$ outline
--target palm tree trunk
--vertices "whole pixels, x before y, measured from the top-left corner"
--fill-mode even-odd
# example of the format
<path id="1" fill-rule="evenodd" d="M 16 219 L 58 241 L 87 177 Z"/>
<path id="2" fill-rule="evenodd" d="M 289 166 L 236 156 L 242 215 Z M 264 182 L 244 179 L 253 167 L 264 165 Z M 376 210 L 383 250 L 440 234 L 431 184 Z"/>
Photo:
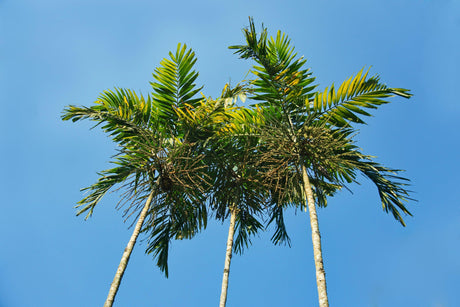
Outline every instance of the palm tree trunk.
<path id="1" fill-rule="evenodd" d="M 219 307 L 225 307 L 226 305 L 229 274 L 232 255 L 233 240 L 235 228 L 236 214 L 236 209 L 231 209 L 231 216 L 229 229 L 228 236 L 226 253 L 225 264 L 222 283 L 222 287 Z"/>
<path id="2" fill-rule="evenodd" d="M 105 302 L 104 307 L 110 307 L 112 306 L 120 284 L 122 278 L 127 265 L 141 228 L 144 221 L 153 198 L 153 190 L 149 196 L 140 214 L 132 235 L 125 249 L 109 291 L 108 296 Z"/>
<path id="3" fill-rule="evenodd" d="M 321 244 L 321 240 L 316 209 L 310 182 L 308 176 L 306 169 L 304 165 L 302 165 L 302 173 L 304 190 L 307 197 L 308 208 L 309 210 L 310 220 L 312 232 L 312 237 L 314 256 L 315 265 L 316 269 L 317 289 L 318 289 L 319 305 L 321 307 L 327 307 L 329 306 L 327 294 L 325 272 L 323 262 Z"/>

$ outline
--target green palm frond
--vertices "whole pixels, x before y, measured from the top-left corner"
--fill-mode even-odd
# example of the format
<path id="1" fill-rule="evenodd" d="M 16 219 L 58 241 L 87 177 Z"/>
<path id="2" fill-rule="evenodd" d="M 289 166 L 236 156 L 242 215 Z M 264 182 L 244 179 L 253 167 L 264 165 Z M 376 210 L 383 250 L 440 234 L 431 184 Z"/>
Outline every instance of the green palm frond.
<path id="1" fill-rule="evenodd" d="M 179 108 L 175 109 L 178 116 L 179 122 L 184 133 L 184 139 L 188 142 L 197 142 L 209 140 L 211 138 L 225 125 L 226 125 L 229 119 L 229 114 L 233 108 L 225 106 L 223 102 L 218 100 L 216 101 L 210 98 L 203 98 L 195 107 L 188 105 L 184 105 L 180 110 Z"/>
<path id="2" fill-rule="evenodd" d="M 302 57 L 298 57 L 294 51 L 294 47 L 290 45 L 290 41 L 287 35 L 278 31 L 276 37 L 268 39 L 267 29 L 263 28 L 259 36 L 256 31 L 253 20 L 250 17 L 250 27 L 244 30 L 247 45 L 241 45 L 231 46 L 228 48 L 236 50 L 235 53 L 240 55 L 240 58 L 247 59 L 252 59 L 258 64 L 253 66 L 253 72 L 257 78 L 253 81 L 254 93 L 251 98 L 257 101 L 261 101 L 262 105 L 274 105 L 281 106 L 285 112 L 298 113 L 305 109 L 304 101 L 309 99 L 313 95 L 312 91 L 316 86 L 312 84 L 315 80 L 311 75 L 308 69 L 304 69 L 307 60 Z"/>
<path id="3" fill-rule="evenodd" d="M 349 122 L 357 123 L 361 124 L 365 122 L 358 115 L 371 116 L 365 109 L 375 109 L 380 105 L 390 103 L 387 99 L 396 95 L 406 98 L 410 98 L 412 96 L 407 89 L 397 88 L 390 88 L 380 82 L 379 77 L 375 76 L 368 78 L 368 71 L 362 70 L 355 75 L 351 77 L 340 85 L 337 89 L 333 85 L 322 92 L 317 92 L 312 102 L 307 101 L 307 103 L 319 117 L 326 120 L 336 126 L 341 127 L 349 126 Z"/>
<path id="4" fill-rule="evenodd" d="M 172 238 L 171 229 L 172 223 L 167 214 L 163 214 L 151 214 L 155 219 L 151 218 L 151 221 L 147 221 L 150 226 L 155 222 L 155 226 L 149 235 L 150 239 L 147 246 L 146 251 L 147 254 L 152 254 L 154 259 L 157 258 L 157 266 L 164 272 L 166 277 L 169 277 L 168 262 L 169 246 Z"/>
<path id="5" fill-rule="evenodd" d="M 120 89 L 118 88 L 113 91 L 108 90 L 103 92 L 93 106 L 89 107 L 81 107 L 70 105 L 63 110 L 62 120 L 72 120 L 73 122 L 88 119 L 96 122 L 96 126 L 101 125 L 102 130 L 107 133 L 117 142 L 121 145 L 129 141 L 129 139 L 138 135 L 140 130 L 146 131 L 148 129 L 154 130 L 158 123 L 155 119 L 155 111 L 152 107 L 152 101 L 150 97 L 145 98 L 130 90 Z"/>
<path id="6" fill-rule="evenodd" d="M 128 177 L 134 173 L 134 169 L 129 166 L 120 166 L 108 170 L 102 171 L 99 175 L 101 176 L 98 181 L 89 187 L 82 189 L 82 191 L 89 191 L 91 193 L 78 202 L 76 208 L 80 208 L 78 209 L 77 216 L 88 211 L 85 219 L 88 219 L 93 213 L 94 208 L 108 191 L 118 184 L 122 183 L 126 181 Z"/>
<path id="7" fill-rule="evenodd" d="M 257 235 L 259 231 L 264 229 L 263 225 L 256 217 L 258 212 L 252 212 L 246 208 L 245 209 L 237 211 L 235 228 L 235 232 L 237 233 L 234 243 L 233 249 L 236 253 L 241 254 L 243 253 L 245 248 L 248 248 L 251 244 L 251 237 Z M 259 216 L 261 213 L 259 211 Z"/>
<path id="8" fill-rule="evenodd" d="M 145 252 L 152 255 L 157 260 L 157 264 L 160 270 L 164 272 L 167 278 L 169 274 L 168 263 L 168 257 L 171 240 L 176 239 L 190 239 L 203 228 L 205 228 L 207 223 L 207 212 L 204 203 L 204 197 L 201 195 L 199 200 L 179 190 L 173 190 L 168 193 L 160 195 L 154 200 L 156 204 L 151 215 L 151 220 L 147 221 L 146 225 L 142 231 L 148 234 L 148 244 Z"/>
<path id="9" fill-rule="evenodd" d="M 113 90 L 107 90 L 102 93 L 98 100 L 95 101 L 95 105 L 91 107 L 77 107 L 72 105 L 65 108 L 62 117 L 63 120 L 71 120 L 74 122 L 84 119 L 90 119 L 94 121 L 101 121 L 105 119 L 101 116 L 105 113 L 116 115 L 121 119 L 143 126 L 147 125 L 151 116 L 151 106 L 152 102 L 150 97 L 145 98 L 128 89 L 116 88 Z"/>
<path id="10" fill-rule="evenodd" d="M 153 98 L 158 108 L 160 117 L 167 122 L 164 124 L 169 127 L 174 127 L 174 123 L 177 119 L 177 115 L 174 109 L 177 108 L 181 109 L 185 106 L 190 106 L 195 107 L 202 98 L 193 98 L 200 91 L 202 87 L 196 88 L 195 82 L 199 74 L 192 69 L 196 61 L 195 53 L 185 45 L 178 44 L 177 49 L 175 53 L 169 52 L 169 59 L 163 59 L 160 63 L 160 67 L 157 68 L 153 74 L 155 81 L 150 83 L 153 89 Z"/>
<path id="11" fill-rule="evenodd" d="M 401 212 L 407 215 L 412 216 L 412 215 L 406 207 L 404 203 L 410 200 L 414 201 L 414 199 L 409 197 L 410 190 L 405 189 L 408 185 L 409 180 L 403 177 L 396 175 L 402 170 L 391 169 L 384 167 L 373 161 L 361 161 L 355 166 L 361 171 L 363 175 L 370 179 L 376 185 L 381 201 L 383 210 L 388 213 L 391 212 L 395 219 L 401 223 L 401 225 L 406 226 L 402 216 Z"/>
<path id="12" fill-rule="evenodd" d="M 259 113 L 261 110 L 258 108 L 233 108 L 230 112 L 226 112 L 229 118 L 227 122 L 221 129 L 219 132 L 219 136 L 235 136 L 240 137 L 253 135 L 254 137 L 257 133 L 255 127 L 263 126 L 263 117 L 261 117 Z"/>
<path id="13" fill-rule="evenodd" d="M 274 221 L 276 226 L 275 231 L 271 239 L 272 242 L 277 245 L 283 243 L 287 243 L 290 248 L 291 244 L 291 240 L 287 232 L 286 226 L 284 220 L 284 212 L 285 208 L 281 205 L 275 204 L 271 207 L 270 218 L 267 223 L 267 228 Z"/>
<path id="14" fill-rule="evenodd" d="M 99 173 L 100 177 L 95 184 L 81 190 L 90 193 L 78 202 L 76 208 L 79 208 L 77 215 L 87 212 L 85 219 L 88 219 L 92 214 L 95 207 L 110 190 L 114 191 L 118 185 L 118 188 L 129 187 L 129 193 L 125 196 L 131 199 L 131 202 L 136 203 L 139 198 L 142 197 L 144 190 L 151 190 L 151 183 L 154 179 L 154 170 L 145 159 L 143 153 L 135 152 L 126 148 L 122 148 L 114 157 L 114 161 L 110 162 L 117 166 Z M 148 186 L 141 189 L 139 186 Z"/>

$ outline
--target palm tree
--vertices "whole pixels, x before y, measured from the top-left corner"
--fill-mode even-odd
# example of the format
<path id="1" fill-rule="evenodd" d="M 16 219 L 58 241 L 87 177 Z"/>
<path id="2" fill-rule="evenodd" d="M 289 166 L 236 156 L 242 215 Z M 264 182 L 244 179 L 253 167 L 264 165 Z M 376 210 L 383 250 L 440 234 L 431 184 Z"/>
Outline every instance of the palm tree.
<path id="1" fill-rule="evenodd" d="M 346 81 L 336 90 L 333 85 L 322 92 L 315 92 L 314 79 L 308 69 L 304 69 L 306 60 L 297 56 L 287 36 L 279 31 L 275 38 L 268 39 L 267 29 L 263 28 L 261 35 L 257 34 L 251 17 L 249 28 L 244 29 L 246 44 L 229 47 L 244 59 L 253 59 L 256 63 L 252 71 L 256 78 L 252 82 L 253 89 L 250 98 L 260 103 L 254 105 L 253 111 L 259 118 L 255 126 L 253 120 L 241 120 L 246 125 L 251 125 L 263 144 L 260 150 L 264 155 L 265 173 L 272 197 L 270 222 L 276 221 L 276 230 L 272 240 L 277 243 L 289 240 L 286 232 L 282 215 L 283 208 L 293 204 L 309 210 L 319 301 L 320 306 L 328 306 L 325 274 L 315 200 L 318 206 L 327 206 L 327 198 L 346 185 L 356 181 L 357 172 L 361 173 L 368 178 L 376 185 L 385 211 L 390 212 L 401 224 L 405 225 L 400 212 L 411 215 L 402 202 L 409 200 L 409 193 L 405 188 L 407 179 L 397 176 L 398 170 L 388 169 L 373 161 L 373 157 L 362 154 L 354 143 L 353 138 L 357 130 L 351 124 L 364 122 L 358 115 L 370 116 L 364 109 L 374 109 L 389 102 L 385 99 L 393 96 L 410 97 L 408 90 L 388 87 L 380 82 L 378 76 L 367 78 L 368 73 L 361 71 Z"/>
<path id="2" fill-rule="evenodd" d="M 247 248 L 251 242 L 250 237 L 256 234 L 259 230 L 263 229 L 263 224 L 258 220 L 263 216 L 264 204 L 266 201 L 266 191 L 262 183 L 261 177 L 258 171 L 257 162 L 253 153 L 254 145 L 247 139 L 232 137 L 221 137 L 220 141 L 215 144 L 214 151 L 216 161 L 214 164 L 215 169 L 214 178 L 211 196 L 211 207 L 217 219 L 223 220 L 230 215 L 230 222 L 227 243 L 225 263 L 222 284 L 222 288 L 219 306 L 225 307 L 227 299 L 227 293 L 231 259 L 233 250 L 237 253 L 241 254 L 246 246 Z M 235 230 L 237 234 L 235 241 L 234 239 Z"/>
<path id="3" fill-rule="evenodd" d="M 214 131 L 206 143 L 205 158 L 212 184 L 208 194 L 210 209 L 217 220 L 223 221 L 230 217 L 229 227 L 220 300 L 220 306 L 224 307 L 226 303 L 231 260 L 233 252 L 240 254 L 251 244 L 251 237 L 264 227 L 259 218 L 262 218 L 267 196 L 266 189 L 263 184 L 258 167 L 256 151 L 258 138 L 248 135 L 237 135 L 234 119 L 248 111 L 243 108 L 233 106 L 239 97 L 243 102 L 247 89 L 243 86 L 238 85 L 232 88 L 227 83 L 220 97 L 215 101 L 208 99 L 210 105 L 223 105 L 223 110 L 221 114 L 221 121 L 214 120 Z M 202 122 L 201 118 L 196 118 L 196 122 Z"/>
<path id="4" fill-rule="evenodd" d="M 201 140 L 207 139 L 214 120 L 219 120 L 220 107 L 211 108 L 205 103 L 203 98 L 194 98 L 200 90 L 194 83 L 199 74 L 192 69 L 196 61 L 194 52 L 183 45 L 179 44 L 175 53 L 169 52 L 169 59 L 164 59 L 153 74 L 155 82 L 151 82 L 153 90 L 152 95 L 145 97 L 130 90 L 117 88 L 113 91 L 104 91 L 94 106 L 88 107 L 67 106 L 61 119 L 76 121 L 88 119 L 102 125 L 102 129 L 109 134 L 118 145 L 118 150 L 113 162 L 116 166 L 100 173 L 101 176 L 96 183 L 85 189 L 90 194 L 78 202 L 78 215 L 87 213 L 86 219 L 91 216 L 95 207 L 109 190 L 113 190 L 116 186 L 124 191 L 118 207 L 129 204 L 124 213 L 128 218 L 132 215 L 137 215 L 137 221 L 116 273 L 104 306 L 112 306 L 116 294 L 134 245 L 140 232 L 148 233 L 148 243 L 146 252 L 157 258 L 157 264 L 168 277 L 168 252 L 171 239 L 190 238 L 207 224 L 206 192 L 209 188 L 210 182 L 204 159 Z M 207 121 L 194 122 L 183 117 L 184 113 L 191 114 L 199 114 L 206 113 Z"/>

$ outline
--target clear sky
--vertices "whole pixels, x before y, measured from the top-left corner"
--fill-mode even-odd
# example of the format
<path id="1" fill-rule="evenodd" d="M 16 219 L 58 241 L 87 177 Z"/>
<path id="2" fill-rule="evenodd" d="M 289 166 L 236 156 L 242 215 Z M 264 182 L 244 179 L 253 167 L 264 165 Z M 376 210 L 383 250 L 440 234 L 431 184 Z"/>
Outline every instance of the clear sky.
<path id="1" fill-rule="evenodd" d="M 98 129 L 90 130 L 90 123 L 61 122 L 60 115 L 66 104 L 91 105 L 101 91 L 118 86 L 148 93 L 151 74 L 162 58 L 181 41 L 196 50 L 200 84 L 204 84 L 205 95 L 217 96 L 224 84 L 230 80 L 235 83 L 245 77 L 250 64 L 238 59 L 226 46 L 244 42 L 241 29 L 248 25 L 248 16 L 253 16 L 258 27 L 263 22 L 273 35 L 278 28 L 289 35 L 299 54 L 305 56 L 322 89 L 333 82 L 338 84 L 364 67 L 372 66 L 371 73 L 378 73 L 388 86 L 409 88 L 415 96 L 409 100 L 398 99 L 376 111 L 358 137 L 360 147 L 388 167 L 406 169 L 404 176 L 412 179 L 414 196 L 419 202 L 407 204 L 415 217 L 406 217 L 408 227 L 404 228 L 382 211 L 375 187 L 366 182 L 352 187 L 354 194 L 343 191 L 319 212 L 326 272 L 331 306 L 418 306 L 451 307 L 460 306 L 460 199 L 458 192 L 459 156 L 459 100 L 460 0 L 312 1 L 201 1 L 39 0 L 0 0 L 0 160 L 2 164 L 0 185 L 0 307 L 102 306 L 122 253 L 131 234 L 128 223 L 123 223 L 122 212 L 114 209 L 118 195 L 111 194 L 96 209 L 93 217 L 87 221 L 75 216 L 74 204 L 84 195 L 78 190 L 93 183 L 97 178 L 96 172 L 109 167 L 108 161 L 115 152 L 113 143 Z M 165 278 L 145 250 L 145 242 L 137 242 L 114 306 L 216 306 L 219 302 L 228 222 L 222 224 L 210 221 L 208 228 L 191 241 L 174 241 L 170 253 L 170 279 Z M 312 247 L 308 217 L 304 212 L 290 211 L 288 215 L 288 228 L 293 248 L 273 246 L 270 242 L 271 230 L 254 239 L 253 244 L 243 255 L 234 255 L 230 275 L 228 306 L 316 306 L 317 299 Z"/>

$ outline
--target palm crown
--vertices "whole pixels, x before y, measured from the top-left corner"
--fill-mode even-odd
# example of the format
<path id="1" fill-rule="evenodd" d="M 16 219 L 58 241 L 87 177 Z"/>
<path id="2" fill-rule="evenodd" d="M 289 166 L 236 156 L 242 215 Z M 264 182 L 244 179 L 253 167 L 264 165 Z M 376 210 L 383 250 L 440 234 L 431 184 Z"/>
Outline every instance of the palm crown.
<path id="1" fill-rule="evenodd" d="M 153 93 L 145 97 L 130 90 L 120 89 L 104 92 L 92 107 L 80 107 L 70 106 L 64 110 L 63 120 L 75 120 L 90 119 L 102 125 L 102 129 L 109 134 L 118 145 L 118 152 L 114 157 L 115 167 L 101 172 L 99 180 L 88 188 L 89 194 L 78 203 L 78 214 L 87 213 L 87 218 L 92 214 L 95 207 L 106 193 L 117 185 L 126 188 L 123 197 L 124 203 L 130 203 L 124 213 L 129 215 L 140 210 L 140 204 L 151 192 L 153 198 L 143 230 L 149 237 L 147 252 L 158 258 L 158 265 L 168 275 L 167 259 L 169 243 L 172 238 L 190 238 L 207 223 L 207 214 L 205 198 L 210 182 L 204 166 L 203 154 L 198 141 L 212 131 L 213 120 L 222 120 L 219 116 L 222 108 L 210 106 L 205 98 L 195 98 L 200 89 L 194 83 L 198 75 L 192 68 L 196 60 L 194 53 L 184 45 L 179 44 L 175 53 L 169 53 L 170 58 L 163 60 L 153 74 L 155 82 L 151 82 Z M 185 117 L 182 114 L 194 114 L 195 121 L 193 116 Z M 203 120 L 203 114 L 207 116 L 207 120 Z"/>
<path id="2" fill-rule="evenodd" d="M 260 117 L 257 124 L 247 116 L 239 122 L 251 122 L 260 135 L 263 135 L 266 147 L 270 144 L 273 156 L 305 165 L 312 174 L 311 178 L 319 183 L 314 186 L 319 194 L 326 189 L 329 193 L 333 191 L 333 187 L 340 187 L 355 181 L 358 171 L 370 179 L 377 186 L 384 210 L 391 212 L 398 221 L 404 225 L 400 211 L 410 214 L 402 202 L 408 199 L 409 192 L 404 188 L 407 180 L 396 175 L 399 170 L 386 168 L 373 161 L 372 156 L 362 154 L 353 139 L 357 132 L 353 124 L 365 123 L 361 116 L 371 116 L 365 109 L 375 109 L 380 105 L 389 103 L 388 98 L 396 95 L 407 98 L 411 96 L 406 89 L 388 87 L 380 82 L 378 76 L 368 77 L 368 72 L 361 71 L 344 82 L 336 89 L 333 85 L 320 92 L 315 91 L 314 79 L 309 70 L 304 68 L 306 61 L 303 57 L 298 57 L 287 36 L 278 31 L 276 37 L 268 38 L 267 29 L 263 29 L 259 36 L 256 31 L 251 19 L 249 28 L 244 30 L 247 45 L 230 46 L 242 59 L 253 59 L 256 63 L 252 71 L 256 78 L 252 82 L 251 98 L 257 103 L 253 107 L 253 112 Z M 325 197 L 318 197 L 319 205 L 326 205 Z M 281 159 L 278 164 L 283 163 Z"/>

